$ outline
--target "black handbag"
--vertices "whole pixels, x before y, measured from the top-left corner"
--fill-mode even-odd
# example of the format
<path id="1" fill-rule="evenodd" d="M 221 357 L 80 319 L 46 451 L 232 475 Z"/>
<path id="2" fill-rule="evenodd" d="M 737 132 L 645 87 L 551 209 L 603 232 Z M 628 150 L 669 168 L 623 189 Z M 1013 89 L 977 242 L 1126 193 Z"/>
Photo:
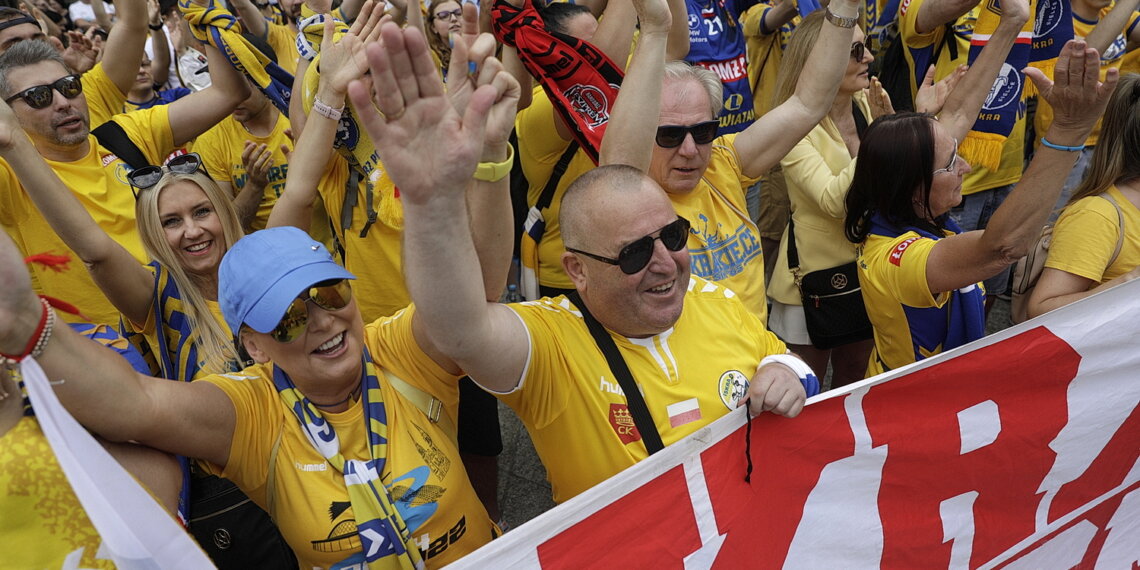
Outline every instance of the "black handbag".
<path id="1" fill-rule="evenodd" d="M 190 532 L 220 570 L 255 568 L 294 570 L 299 566 L 296 557 L 266 512 L 252 501 L 229 480 L 198 472 L 191 476 Z"/>
<path id="2" fill-rule="evenodd" d="M 788 236 L 788 265 L 800 293 L 809 337 L 813 346 L 819 349 L 826 349 L 872 338 L 873 330 L 864 305 L 859 282 L 856 262 L 803 274 L 800 270 L 794 231 L 794 222 L 789 221 Z"/>

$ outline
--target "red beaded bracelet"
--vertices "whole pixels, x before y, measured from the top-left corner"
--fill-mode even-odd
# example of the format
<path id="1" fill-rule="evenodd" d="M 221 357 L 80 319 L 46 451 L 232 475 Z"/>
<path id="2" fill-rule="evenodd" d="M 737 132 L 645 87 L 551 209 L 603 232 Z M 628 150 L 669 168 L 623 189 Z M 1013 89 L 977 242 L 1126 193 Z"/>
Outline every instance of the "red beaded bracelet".
<path id="1" fill-rule="evenodd" d="M 54 328 L 55 314 L 46 299 L 39 298 L 43 308 L 43 312 L 36 329 L 28 343 L 20 354 L 15 356 L 0 352 L 0 363 L 15 364 L 30 356 L 36 358 L 42 354 Z"/>

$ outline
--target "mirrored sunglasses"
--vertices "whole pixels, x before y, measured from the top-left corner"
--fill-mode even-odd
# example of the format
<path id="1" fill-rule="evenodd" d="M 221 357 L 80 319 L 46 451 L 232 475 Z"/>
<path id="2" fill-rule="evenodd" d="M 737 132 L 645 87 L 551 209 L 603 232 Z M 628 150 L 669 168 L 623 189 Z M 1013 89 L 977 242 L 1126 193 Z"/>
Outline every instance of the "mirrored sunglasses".
<path id="1" fill-rule="evenodd" d="M 662 148 L 673 148 L 679 146 L 684 142 L 686 135 L 692 134 L 695 144 L 709 144 L 716 138 L 719 126 L 719 120 L 712 120 L 690 125 L 662 125 L 657 128 L 655 143 Z"/>
<path id="2" fill-rule="evenodd" d="M 348 305 L 352 297 L 351 287 L 346 279 L 318 282 L 293 300 L 280 321 L 270 334 L 273 339 L 282 343 L 291 343 L 300 337 L 306 330 L 309 316 L 307 301 L 311 301 L 319 307 L 328 311 L 334 311 L 342 309 Z"/>
<path id="3" fill-rule="evenodd" d="M 127 174 L 127 178 L 137 199 L 140 191 L 152 188 L 161 180 L 166 171 L 183 174 L 191 174 L 198 170 L 201 164 L 201 157 L 196 153 L 187 153 L 170 158 L 163 166 L 157 166 L 151 165 L 136 169 Z"/>
<path id="4" fill-rule="evenodd" d="M 567 251 L 580 254 L 605 263 L 618 266 L 624 273 L 632 275 L 638 273 L 646 267 L 653 256 L 654 242 L 659 239 L 667 250 L 674 252 L 679 251 L 686 246 L 690 223 L 685 218 L 679 217 L 674 221 L 661 228 L 655 238 L 652 234 L 642 237 L 623 247 L 616 259 L 606 257 L 572 248 L 567 248 Z"/>
<path id="5" fill-rule="evenodd" d="M 65 76 L 49 84 L 38 85 L 23 90 L 5 99 L 6 103 L 10 104 L 17 99 L 21 99 L 30 107 L 34 109 L 42 109 L 50 106 L 54 98 L 53 91 L 57 91 L 67 99 L 73 99 L 79 96 L 83 90 L 79 74 Z"/>

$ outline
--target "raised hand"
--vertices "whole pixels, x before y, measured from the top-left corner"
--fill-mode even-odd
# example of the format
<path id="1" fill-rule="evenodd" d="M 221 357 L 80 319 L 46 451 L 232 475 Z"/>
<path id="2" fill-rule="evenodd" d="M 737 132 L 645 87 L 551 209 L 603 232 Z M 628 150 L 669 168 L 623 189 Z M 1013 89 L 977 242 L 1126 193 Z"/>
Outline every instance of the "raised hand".
<path id="1" fill-rule="evenodd" d="M 10 150 L 17 141 L 21 138 L 26 138 L 19 123 L 18 119 L 8 103 L 0 101 L 0 154 Z"/>
<path id="2" fill-rule="evenodd" d="M 256 143 L 246 140 L 241 157 L 243 166 L 249 177 L 247 183 L 263 190 L 269 184 L 269 170 L 273 166 L 272 153 L 265 143 Z"/>
<path id="3" fill-rule="evenodd" d="M 376 147 L 386 170 L 401 191 L 402 197 L 410 202 L 426 203 L 434 194 L 446 192 L 462 194 L 471 178 L 481 153 L 488 111 L 499 96 L 493 84 L 478 86 L 460 116 L 446 95 L 423 34 L 415 29 L 402 30 L 393 23 L 384 23 L 381 28 L 381 42 L 368 45 L 366 49 L 371 72 L 372 91 L 360 80 L 349 85 L 349 95 L 353 105 Z"/>
<path id="4" fill-rule="evenodd" d="M 915 97 L 915 110 L 919 112 L 931 113 L 937 115 L 942 109 L 947 99 L 959 82 L 965 75 L 968 70 L 968 66 L 960 65 L 948 75 L 938 82 L 934 82 L 934 66 L 931 64 Z"/>
<path id="5" fill-rule="evenodd" d="M 634 0 L 634 5 L 639 20 L 641 33 L 657 32 L 668 33 L 672 22 L 672 17 L 666 0 Z"/>
<path id="6" fill-rule="evenodd" d="M 1119 79 L 1119 70 L 1111 68 L 1107 71 L 1105 81 L 1099 82 L 1099 54 L 1082 40 L 1070 40 L 1063 49 L 1056 63 L 1053 82 L 1038 69 L 1029 67 L 1022 71 L 1035 83 L 1040 95 L 1054 108 L 1054 121 L 1052 127 L 1070 131 L 1087 133 L 1102 115 L 1109 99 Z"/>
<path id="7" fill-rule="evenodd" d="M 378 41 L 379 37 L 380 23 L 384 17 L 383 10 L 373 9 L 375 4 L 372 0 L 368 0 L 362 7 L 360 14 L 347 33 L 338 40 L 334 40 L 335 32 L 335 24 L 332 18 L 326 18 L 322 41 L 320 67 L 322 82 L 326 81 L 338 99 L 342 99 L 350 82 L 363 76 L 368 70 L 368 65 L 364 50 L 366 44 Z"/>
<path id="8" fill-rule="evenodd" d="M 872 117 L 874 119 L 894 113 L 893 105 L 889 95 L 877 77 L 872 76 L 870 80 L 870 86 L 866 89 L 868 101 Z"/>

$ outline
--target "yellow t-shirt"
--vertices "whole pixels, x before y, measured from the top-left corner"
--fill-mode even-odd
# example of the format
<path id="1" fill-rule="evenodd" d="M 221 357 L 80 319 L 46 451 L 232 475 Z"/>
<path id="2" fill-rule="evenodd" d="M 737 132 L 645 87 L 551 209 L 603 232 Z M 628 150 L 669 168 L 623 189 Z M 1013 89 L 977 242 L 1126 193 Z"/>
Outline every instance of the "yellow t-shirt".
<path id="1" fill-rule="evenodd" d="M 65 254 L 70 256 L 71 262 L 66 268 L 58 272 L 38 264 L 28 265 L 36 291 L 72 303 L 94 323 L 117 326 L 120 315 L 95 284 L 76 254 L 67 247 L 40 213 L 6 161 L 0 159 L 0 222 L 25 256 L 42 253 Z M 135 221 L 135 202 L 132 190 L 126 178 L 129 167 L 109 151 L 100 146 L 91 134 L 88 138 L 90 149 L 87 155 L 74 162 L 46 161 L 105 232 L 143 264 L 146 260 Z M 166 106 L 158 106 L 150 109 L 119 115 L 115 118 L 152 164 L 161 164 L 174 147 Z M 60 316 L 71 321 L 77 318 L 62 312 Z"/>
<path id="2" fill-rule="evenodd" d="M 781 161 L 788 189 L 792 210 L 800 269 L 802 274 L 838 266 L 856 260 L 855 246 L 846 239 L 844 232 L 845 198 L 852 179 L 856 164 L 834 123 L 829 117 L 825 117 Z M 787 261 L 788 231 L 784 230 L 768 291 L 769 298 L 787 305 L 801 305 L 801 298 Z M 865 117 L 872 117 L 865 96 L 861 91 L 856 97 Z"/>
<path id="3" fill-rule="evenodd" d="M 745 35 L 748 64 L 748 75 L 750 79 L 754 100 L 755 115 L 758 119 L 774 107 L 774 98 L 778 73 L 781 60 L 791 34 L 800 21 L 800 16 L 795 16 L 792 21 L 772 33 L 762 35 L 761 26 L 764 15 L 774 7 L 770 0 L 765 0 L 756 3 L 741 15 L 740 22 Z"/>
<path id="4" fill-rule="evenodd" d="M 860 283 L 868 316 L 873 326 L 875 346 L 871 354 L 866 376 L 869 377 L 916 361 L 916 350 L 927 356 L 942 352 L 941 346 L 925 347 L 913 338 L 910 325 L 911 309 L 943 308 L 951 297 L 947 291 L 933 296 L 928 284 L 926 270 L 928 258 L 937 241 L 911 231 L 894 238 L 871 234 L 863 244 L 857 248 Z"/>
<path id="5" fill-rule="evenodd" d="M 408 305 L 410 301 L 402 270 L 401 246 L 402 230 L 387 225 L 381 218 L 372 224 L 366 236 L 362 238 L 358 235 L 367 222 L 367 204 L 365 194 L 368 190 L 367 178 L 357 187 L 357 202 L 352 211 L 351 228 L 341 231 L 339 220 L 349 178 L 349 166 L 343 158 L 337 157 L 317 187 L 345 251 L 344 266 L 358 278 L 353 285 L 355 299 L 366 322 L 391 315 Z M 394 183 L 383 173 L 373 188 L 373 208 L 380 208 L 380 196 Z M 378 171 L 385 172 L 381 164 Z"/>
<path id="6" fill-rule="evenodd" d="M 692 191 L 686 194 L 668 194 L 678 214 L 691 222 L 688 244 L 693 275 L 714 281 L 738 294 L 745 305 L 765 323 L 767 322 L 767 304 L 765 289 L 763 257 L 758 227 L 747 213 L 745 189 L 755 183 L 756 179 L 745 176 L 742 172 L 734 145 L 736 134 L 721 136 L 713 142 L 709 165 L 702 179 Z"/>
<path id="7" fill-rule="evenodd" d="M 519 144 L 519 162 L 529 184 L 527 201 L 530 208 L 536 204 L 557 163 L 570 144 L 558 136 L 555 126 L 553 104 L 541 87 L 535 87 L 532 104 L 526 109 L 520 111 L 516 119 L 516 128 Z M 573 284 L 562 267 L 561 256 L 566 250 L 561 238 L 558 218 L 562 196 L 569 185 L 585 172 L 596 166 L 584 151 L 579 150 L 572 159 L 556 187 L 551 204 L 543 213 L 545 221 L 545 231 L 538 247 L 538 282 L 544 286 L 565 289 L 574 289 Z"/>
<path id="8" fill-rule="evenodd" d="M 1100 80 L 1105 79 L 1108 70 L 1113 68 L 1120 69 L 1124 63 L 1128 39 L 1126 33 L 1120 33 L 1100 57 Z M 1035 131 L 1038 138 L 1037 145 L 1047 131 L 1053 120 L 1054 113 L 1052 108 L 1045 99 L 1039 97 L 1034 122 Z M 1074 14 L 1072 19 L 1075 37 L 1079 39 L 1089 37 L 1098 21 L 1087 21 Z M 1089 146 L 1096 146 L 1101 128 L 1101 119 L 1098 119 L 1085 143 Z M 1140 13 L 1133 12 L 1125 29 L 1130 31 L 1140 20 Z M 1103 18 L 1111 11 L 1113 4 L 1101 10 L 1099 17 Z"/>
<path id="9" fill-rule="evenodd" d="M 1112 185 L 1107 192 L 1116 201 L 1124 218 L 1124 239 L 1120 241 L 1120 230 L 1116 208 L 1104 198 L 1097 196 L 1086 197 L 1067 207 L 1057 221 L 1045 266 L 1090 279 L 1098 284 L 1114 279 L 1140 265 L 1140 211 Z M 1115 261 L 1109 263 L 1118 243 L 1122 243 L 1120 252 Z"/>
<path id="10" fill-rule="evenodd" d="M 101 61 L 81 76 L 81 81 L 83 88 L 83 94 L 86 99 L 90 121 L 89 126 L 93 129 L 103 124 L 113 116 L 121 113 L 126 102 L 126 94 L 122 92 L 118 88 L 107 75 Z"/>
<path id="11" fill-rule="evenodd" d="M 575 306 L 564 296 L 510 305 L 529 329 L 530 357 L 518 390 L 498 396 L 515 410 L 526 426 L 545 466 L 555 502 L 565 501 L 648 456 L 628 410 L 625 396 Z M 649 338 L 633 339 L 610 333 L 642 392 L 647 406 L 666 446 L 734 410 L 763 356 L 786 353 L 785 345 L 727 289 L 695 276 L 690 281 L 681 316 L 673 328 Z"/>
<path id="12" fill-rule="evenodd" d="M 67 480 L 47 440 L 34 417 L 23 417 L 9 432 L 0 436 L 0 533 L 5 539 L 4 552 L 0 566 L 7 568 L 116 568 L 111 560 L 95 559 L 101 539 Z"/>
<path id="13" fill-rule="evenodd" d="M 201 157 L 207 172 L 216 180 L 231 183 L 235 196 L 245 185 L 249 178 L 242 161 L 245 140 L 258 144 L 266 144 L 274 164 L 270 169 L 268 175 L 269 182 L 265 189 L 255 218 L 251 225 L 252 230 L 264 229 L 273 206 L 284 191 L 288 169 L 287 157 L 281 149 L 282 144 L 291 149 L 294 145 L 285 132 L 291 127 L 288 118 L 278 112 L 278 118 L 271 132 L 266 136 L 254 136 L 230 115 L 199 136 L 195 142 L 195 150 Z"/>
<path id="14" fill-rule="evenodd" d="M 1015 183 L 1020 179 L 1023 169 L 1026 122 L 1023 108 L 1002 150 L 1001 160 L 997 169 L 992 172 L 980 165 L 971 164 L 972 172 L 964 177 L 962 194 L 966 195 Z M 916 30 L 918 13 L 925 0 L 910 0 L 901 5 L 899 15 L 899 33 L 907 49 L 903 49 L 910 70 L 912 96 L 918 91 L 915 76 L 915 61 L 913 49 L 937 47 L 942 41 L 946 30 L 945 26 L 939 26 L 927 34 L 919 34 Z M 951 50 L 948 45 L 943 46 L 936 63 L 935 80 L 940 80 L 953 71 L 958 65 L 967 63 L 969 48 L 978 8 L 975 7 L 955 23 L 952 41 L 957 45 L 957 59 L 951 59 Z M 1019 72 L 1022 81 L 1029 81 Z"/>
<path id="15" fill-rule="evenodd" d="M 292 75 L 296 74 L 297 63 L 299 55 L 295 44 L 297 32 L 290 27 L 272 22 L 267 22 L 268 26 L 266 42 L 273 48 L 278 60 L 278 65 Z"/>
<path id="16" fill-rule="evenodd" d="M 228 463 L 220 474 L 236 483 L 252 500 L 269 512 L 304 568 L 330 568 L 364 564 L 352 508 L 342 474 L 331 466 L 309 442 L 292 411 L 284 406 L 272 382 L 273 365 L 255 365 L 237 374 L 212 376 L 202 379 L 222 388 L 235 406 L 237 417 Z M 453 440 L 380 377 L 387 419 L 387 459 L 380 477 L 425 556 L 428 568 L 438 567 L 454 561 L 492 539 L 493 526 L 469 482 Z M 458 398 L 457 378 L 440 369 L 416 344 L 411 329 L 412 309 L 365 326 L 365 342 L 375 364 L 420 389 L 437 396 L 454 419 Z M 369 459 L 362 405 L 358 402 L 345 412 L 324 414 L 339 438 L 341 454 L 348 459 Z M 271 450 L 280 436 L 274 472 L 275 497 L 270 505 L 267 486 Z"/>

